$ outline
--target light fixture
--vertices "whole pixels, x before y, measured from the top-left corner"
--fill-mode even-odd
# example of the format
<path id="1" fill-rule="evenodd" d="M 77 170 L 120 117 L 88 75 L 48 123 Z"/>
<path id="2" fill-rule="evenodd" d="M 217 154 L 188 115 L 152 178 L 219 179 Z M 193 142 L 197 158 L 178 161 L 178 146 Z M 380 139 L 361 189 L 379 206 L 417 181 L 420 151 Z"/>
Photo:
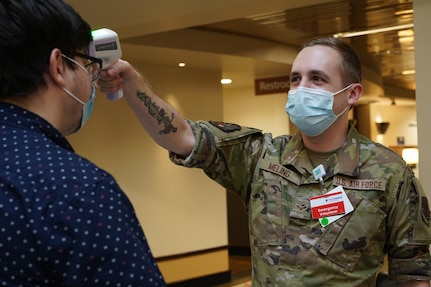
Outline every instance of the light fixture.
<path id="1" fill-rule="evenodd" d="M 389 122 L 376 122 L 377 130 L 378 130 L 378 134 L 384 135 L 387 130 L 389 126 Z"/>
<path id="2" fill-rule="evenodd" d="M 414 42 L 414 33 L 413 29 L 402 29 L 404 30 L 400 30 L 397 32 L 398 38 L 399 43 L 404 44 L 413 44 Z"/>
<path id="3" fill-rule="evenodd" d="M 343 32 L 332 35 L 336 38 L 344 38 L 353 37 L 378 33 L 390 31 L 400 30 L 413 28 L 415 24 L 402 24 L 404 25 L 400 25 L 385 27 L 379 28 L 366 30 L 347 32 Z"/>
<path id="4" fill-rule="evenodd" d="M 414 36 L 409 36 L 411 37 L 399 37 L 398 40 L 400 44 L 412 44 L 414 41 Z"/>
<path id="5" fill-rule="evenodd" d="M 186 66 L 186 63 L 182 62 L 181 61 L 178 65 L 180 68 L 181 66 L 181 68 Z"/>
<path id="6" fill-rule="evenodd" d="M 404 70 L 403 72 L 402 70 L 402 75 L 410 75 L 415 74 L 415 70 Z"/>
<path id="7" fill-rule="evenodd" d="M 410 37 L 414 36 L 414 32 L 413 29 L 404 29 L 397 32 L 399 38 L 400 37 Z"/>
<path id="8" fill-rule="evenodd" d="M 221 84 L 225 85 L 233 83 L 232 82 L 232 80 L 227 78 L 223 79 L 221 79 Z"/>
<path id="9" fill-rule="evenodd" d="M 409 167 L 410 166 L 412 168 L 416 168 L 417 162 L 418 164 L 418 157 L 419 157 L 417 148 L 404 148 L 402 151 L 402 156 L 405 161 Z"/>
<path id="10" fill-rule="evenodd" d="M 414 10 L 412 9 L 404 9 L 406 10 L 402 10 L 395 12 L 395 15 L 398 16 L 404 15 L 413 14 Z"/>

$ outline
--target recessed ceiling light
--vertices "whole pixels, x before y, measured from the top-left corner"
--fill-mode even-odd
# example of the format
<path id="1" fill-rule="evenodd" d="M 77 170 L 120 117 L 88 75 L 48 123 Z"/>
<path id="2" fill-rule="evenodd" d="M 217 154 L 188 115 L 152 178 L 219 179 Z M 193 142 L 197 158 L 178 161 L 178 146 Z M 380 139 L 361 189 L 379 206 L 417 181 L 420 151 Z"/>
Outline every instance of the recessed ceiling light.
<path id="1" fill-rule="evenodd" d="M 400 15 L 413 14 L 414 10 L 413 12 L 413 9 L 405 9 L 407 10 L 403 10 L 397 11 L 396 10 L 395 15 L 399 16 Z"/>
<path id="2" fill-rule="evenodd" d="M 402 75 L 410 75 L 415 74 L 415 70 L 404 70 L 403 72 L 402 70 Z"/>
<path id="3" fill-rule="evenodd" d="M 221 79 L 221 84 L 225 85 L 233 83 L 232 82 L 232 80 L 230 79 L 225 78 L 227 79 Z"/>
<path id="4" fill-rule="evenodd" d="M 181 62 L 177 65 L 180 67 L 185 67 L 186 65 L 186 63 L 182 62 Z"/>

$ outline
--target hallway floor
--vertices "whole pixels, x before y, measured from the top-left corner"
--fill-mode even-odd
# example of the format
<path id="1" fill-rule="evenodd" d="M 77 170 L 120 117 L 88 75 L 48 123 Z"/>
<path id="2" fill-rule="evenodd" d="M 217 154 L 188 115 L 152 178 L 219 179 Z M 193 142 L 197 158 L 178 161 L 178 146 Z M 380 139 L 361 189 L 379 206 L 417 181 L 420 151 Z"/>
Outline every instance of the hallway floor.
<path id="1" fill-rule="evenodd" d="M 243 284 L 251 280 L 251 265 L 250 256 L 234 255 L 229 255 L 229 262 L 231 273 L 231 282 L 219 285 L 213 286 L 214 287 L 242 287 L 249 286 L 251 285 Z"/>

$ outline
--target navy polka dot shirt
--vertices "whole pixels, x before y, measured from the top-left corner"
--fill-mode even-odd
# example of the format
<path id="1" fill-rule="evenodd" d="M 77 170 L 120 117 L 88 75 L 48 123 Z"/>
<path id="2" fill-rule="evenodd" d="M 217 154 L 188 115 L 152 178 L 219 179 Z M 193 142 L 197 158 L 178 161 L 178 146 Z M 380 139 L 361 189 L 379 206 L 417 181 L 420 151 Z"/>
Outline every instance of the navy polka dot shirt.
<path id="1" fill-rule="evenodd" d="M 147 241 L 129 200 L 119 187 L 113 177 L 90 162 L 76 154 L 66 139 L 51 125 L 43 119 L 32 113 L 13 105 L 0 102 L 0 286 L 167 286 L 150 251 Z"/>

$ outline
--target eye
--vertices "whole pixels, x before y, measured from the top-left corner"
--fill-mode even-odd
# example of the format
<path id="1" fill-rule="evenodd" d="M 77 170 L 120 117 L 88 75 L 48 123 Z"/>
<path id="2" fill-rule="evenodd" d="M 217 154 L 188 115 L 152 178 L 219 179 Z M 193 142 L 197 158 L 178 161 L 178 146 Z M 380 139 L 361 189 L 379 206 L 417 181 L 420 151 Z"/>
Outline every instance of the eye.
<path id="1" fill-rule="evenodd" d="M 313 82 L 319 84 L 326 82 L 324 80 L 324 79 L 318 76 L 313 76 L 312 79 Z"/>
<path id="2" fill-rule="evenodd" d="M 298 76 L 291 76 L 290 79 L 290 84 L 291 86 L 294 85 L 298 84 L 300 81 L 300 77 Z"/>

